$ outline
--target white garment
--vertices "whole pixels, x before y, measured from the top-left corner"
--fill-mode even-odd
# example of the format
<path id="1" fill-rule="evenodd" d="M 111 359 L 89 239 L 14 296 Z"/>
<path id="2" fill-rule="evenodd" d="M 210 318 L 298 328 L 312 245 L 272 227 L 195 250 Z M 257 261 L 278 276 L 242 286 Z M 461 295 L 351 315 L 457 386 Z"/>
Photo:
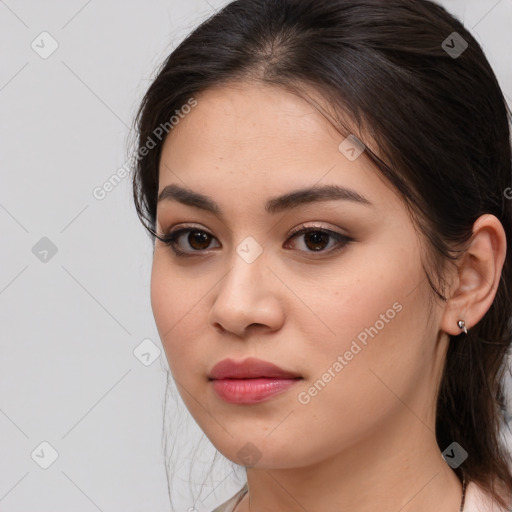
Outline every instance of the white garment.
<path id="1" fill-rule="evenodd" d="M 489 495 L 482 490 L 478 485 L 473 482 L 469 482 L 466 488 L 465 502 L 463 512 L 512 512 L 512 503 L 510 504 L 509 509 L 504 509 L 493 503 Z M 247 483 L 235 495 L 215 509 L 211 512 L 233 512 L 236 507 L 246 493 L 247 491 Z M 458 510 L 453 512 L 459 512 Z"/>
<path id="2" fill-rule="evenodd" d="M 236 494 L 219 506 L 211 512 L 233 512 L 233 511 L 246 493 L 247 491 L 247 482 Z"/>

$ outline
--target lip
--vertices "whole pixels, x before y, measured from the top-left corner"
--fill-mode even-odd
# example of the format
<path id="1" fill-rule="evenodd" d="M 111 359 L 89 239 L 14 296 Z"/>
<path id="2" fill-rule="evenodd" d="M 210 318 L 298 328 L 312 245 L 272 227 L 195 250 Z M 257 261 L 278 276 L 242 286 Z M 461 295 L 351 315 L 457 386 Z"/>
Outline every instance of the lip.
<path id="1" fill-rule="evenodd" d="M 285 379 L 279 378 L 257 378 L 253 379 L 223 379 L 211 381 L 213 389 L 220 399 L 232 404 L 256 404 L 267 400 L 287 390 L 296 383 L 302 379 L 298 378 L 289 378 Z"/>
<path id="2" fill-rule="evenodd" d="M 221 361 L 214 366 L 208 376 L 210 380 L 231 379 L 253 379 L 260 378 L 289 379 L 302 378 L 299 374 L 285 370 L 269 362 L 259 359 L 250 357 L 241 361 L 237 361 L 228 358 Z"/>
<path id="3" fill-rule="evenodd" d="M 268 400 L 274 396 L 287 390 L 302 378 L 296 373 L 285 370 L 269 362 L 254 358 L 248 358 L 242 361 L 235 361 L 231 359 L 225 359 L 215 365 L 212 369 L 209 376 L 213 389 L 222 400 L 234 404 L 255 404 Z"/>

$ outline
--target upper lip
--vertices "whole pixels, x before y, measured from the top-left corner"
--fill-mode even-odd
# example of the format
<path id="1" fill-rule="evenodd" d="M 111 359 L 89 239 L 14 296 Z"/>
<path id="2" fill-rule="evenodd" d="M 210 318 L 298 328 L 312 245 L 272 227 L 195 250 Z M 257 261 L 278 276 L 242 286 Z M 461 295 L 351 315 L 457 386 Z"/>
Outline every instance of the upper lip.
<path id="1" fill-rule="evenodd" d="M 269 362 L 255 358 L 250 357 L 241 361 L 236 361 L 232 359 L 225 359 L 216 364 L 212 369 L 209 375 L 209 379 L 224 379 L 229 378 L 238 379 L 263 377 L 272 378 L 298 378 L 301 376 L 296 373 L 286 371 L 279 367 Z"/>

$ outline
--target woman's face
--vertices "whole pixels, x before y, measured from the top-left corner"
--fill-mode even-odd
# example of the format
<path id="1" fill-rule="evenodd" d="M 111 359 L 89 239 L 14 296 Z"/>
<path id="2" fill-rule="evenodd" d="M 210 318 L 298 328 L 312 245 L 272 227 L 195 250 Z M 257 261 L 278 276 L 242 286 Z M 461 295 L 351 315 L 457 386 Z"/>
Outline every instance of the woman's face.
<path id="1" fill-rule="evenodd" d="M 157 209 L 157 232 L 161 234 L 188 228 L 175 238 L 176 256 L 171 247 L 156 240 L 151 282 L 151 300 L 156 323 L 173 376 L 184 401 L 196 421 L 220 452 L 239 464 L 271 468 L 287 468 L 313 464 L 390 433 L 408 422 L 433 424 L 433 406 L 444 353 L 437 341 L 442 310 L 431 299 L 431 290 L 422 268 L 420 239 L 401 200 L 353 143 L 335 131 L 326 119 L 305 100 L 282 89 L 261 84 L 239 84 L 207 91 L 196 97 L 197 105 L 175 125 L 165 141 L 160 164 L 159 193 L 168 188 Z M 251 379 L 210 379 L 213 366 L 228 358 L 238 363 L 252 357 L 271 363 L 298 378 L 283 379 L 257 368 Z M 208 197 L 207 202 L 192 198 L 191 193 Z"/>

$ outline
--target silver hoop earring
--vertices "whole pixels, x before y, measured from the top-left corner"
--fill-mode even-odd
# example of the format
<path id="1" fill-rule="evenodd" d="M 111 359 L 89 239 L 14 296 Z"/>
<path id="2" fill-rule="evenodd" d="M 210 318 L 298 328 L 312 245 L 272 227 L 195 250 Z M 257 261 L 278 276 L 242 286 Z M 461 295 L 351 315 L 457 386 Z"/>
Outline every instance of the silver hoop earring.
<path id="1" fill-rule="evenodd" d="M 466 334 L 468 333 L 467 329 L 463 320 L 459 320 L 458 323 L 458 327 Z"/>

